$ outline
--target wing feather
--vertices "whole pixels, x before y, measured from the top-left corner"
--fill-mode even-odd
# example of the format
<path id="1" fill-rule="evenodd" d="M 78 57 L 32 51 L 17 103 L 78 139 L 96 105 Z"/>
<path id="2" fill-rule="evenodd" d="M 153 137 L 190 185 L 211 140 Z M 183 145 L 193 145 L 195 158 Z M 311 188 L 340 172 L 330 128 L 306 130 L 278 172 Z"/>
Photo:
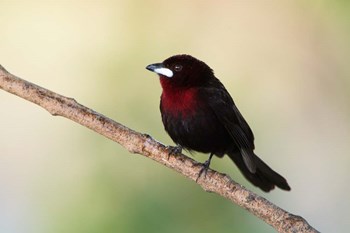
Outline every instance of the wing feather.
<path id="1" fill-rule="evenodd" d="M 250 172 L 255 173 L 256 171 L 256 165 L 254 153 L 254 136 L 249 126 L 235 105 L 233 100 L 227 91 L 221 83 L 218 88 L 212 87 L 203 88 L 208 99 L 208 103 L 210 107 L 213 111 L 218 119 L 224 126 L 231 137 L 236 146 L 239 150 L 247 167 Z"/>

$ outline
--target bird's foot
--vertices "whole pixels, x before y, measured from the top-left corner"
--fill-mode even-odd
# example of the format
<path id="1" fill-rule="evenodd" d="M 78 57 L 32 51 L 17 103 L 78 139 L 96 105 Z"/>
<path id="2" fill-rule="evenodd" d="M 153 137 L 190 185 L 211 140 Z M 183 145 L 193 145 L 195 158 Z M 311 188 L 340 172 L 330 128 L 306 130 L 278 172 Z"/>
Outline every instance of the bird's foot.
<path id="1" fill-rule="evenodd" d="M 208 160 L 206 161 L 202 164 L 202 167 L 199 173 L 197 179 L 196 177 L 196 181 L 197 183 L 199 179 L 202 175 L 204 172 L 204 177 L 205 179 L 210 165 L 210 160 Z"/>
<path id="2" fill-rule="evenodd" d="M 199 179 L 204 172 L 204 178 L 206 178 L 207 173 L 211 162 L 212 156 L 213 158 L 214 153 L 211 153 L 208 160 L 205 161 L 202 165 L 202 167 L 200 171 L 196 180 L 197 183 Z"/>
<path id="3" fill-rule="evenodd" d="M 167 150 L 169 151 L 168 156 L 168 161 L 170 157 L 171 156 L 175 156 L 182 153 L 182 147 L 179 145 L 175 146 L 167 146 Z"/>

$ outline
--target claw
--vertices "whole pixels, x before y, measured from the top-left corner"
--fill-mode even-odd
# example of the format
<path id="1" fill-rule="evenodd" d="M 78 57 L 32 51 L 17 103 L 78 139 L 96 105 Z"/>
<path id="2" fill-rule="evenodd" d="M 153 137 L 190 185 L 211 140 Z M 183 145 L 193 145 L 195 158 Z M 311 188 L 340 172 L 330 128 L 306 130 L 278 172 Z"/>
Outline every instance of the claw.
<path id="1" fill-rule="evenodd" d="M 204 172 L 204 177 L 205 179 L 209 168 L 210 162 L 208 159 L 207 161 L 205 161 L 202 165 L 202 167 L 199 173 L 197 179 L 196 177 L 196 181 L 197 183 L 199 179 L 202 175 Z"/>
<path id="2" fill-rule="evenodd" d="M 182 147 L 178 145 L 176 146 L 167 146 L 167 150 L 169 151 L 168 156 L 168 161 L 171 155 L 172 157 L 172 155 L 175 156 L 182 153 Z"/>
<path id="3" fill-rule="evenodd" d="M 196 177 L 196 181 L 197 183 L 199 179 L 202 175 L 204 172 L 204 177 L 205 179 L 210 165 L 211 160 L 214 154 L 212 153 L 211 153 L 208 160 L 205 161 L 202 165 L 202 167 L 199 173 L 197 179 Z"/>

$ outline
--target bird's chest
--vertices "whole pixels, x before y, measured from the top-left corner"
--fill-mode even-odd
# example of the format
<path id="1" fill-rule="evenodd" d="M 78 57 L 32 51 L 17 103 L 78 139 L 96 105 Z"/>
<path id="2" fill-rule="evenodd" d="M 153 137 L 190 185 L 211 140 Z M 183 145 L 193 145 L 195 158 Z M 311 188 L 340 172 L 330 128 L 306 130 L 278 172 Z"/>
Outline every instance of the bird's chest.
<path id="1" fill-rule="evenodd" d="M 200 98 L 195 91 L 193 92 L 176 94 L 178 95 L 170 98 L 163 93 L 161 99 L 161 103 L 160 108 L 162 116 L 162 119 L 165 129 L 174 142 L 186 148 L 205 152 L 210 151 L 207 147 L 212 139 L 218 136 L 216 131 L 222 127 L 217 121 L 215 116 L 207 103 Z"/>
<path id="2" fill-rule="evenodd" d="M 202 105 L 200 100 L 198 99 L 198 95 L 196 90 L 194 89 L 189 89 L 185 91 L 175 91 L 177 90 L 167 91 L 168 92 L 163 91 L 161 98 L 161 106 L 160 106 L 162 114 L 170 115 L 175 118 L 190 117 L 196 114 L 198 108 Z"/>
<path id="3" fill-rule="evenodd" d="M 197 123 L 196 119 L 198 120 L 201 110 L 204 104 L 198 98 L 196 90 L 189 89 L 185 91 L 169 91 L 167 92 L 163 91 L 161 98 L 160 108 L 162 116 L 162 119 L 165 129 L 174 140 L 179 137 L 185 136 L 194 133 Z"/>

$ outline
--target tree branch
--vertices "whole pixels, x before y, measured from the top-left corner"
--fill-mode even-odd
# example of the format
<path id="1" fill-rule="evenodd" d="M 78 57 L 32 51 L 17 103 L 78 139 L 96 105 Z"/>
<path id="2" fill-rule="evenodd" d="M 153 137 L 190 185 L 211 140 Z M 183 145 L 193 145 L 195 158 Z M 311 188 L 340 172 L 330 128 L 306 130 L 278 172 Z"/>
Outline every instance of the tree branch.
<path id="1" fill-rule="evenodd" d="M 169 151 L 167 147 L 153 139 L 148 135 L 139 133 L 120 124 L 80 104 L 72 98 L 68 98 L 17 77 L 9 73 L 0 64 L 0 88 L 36 104 L 42 107 L 55 116 L 61 116 L 74 121 L 118 143 L 127 149 L 129 152 L 143 155 L 178 172 L 188 178 L 195 181 L 201 168 L 201 164 L 190 158 L 182 154 L 168 158 Z M 263 198 L 241 186 L 226 175 L 212 170 L 208 170 L 207 177 L 198 179 L 198 183 L 205 191 L 216 193 L 237 204 L 272 226 L 279 232 L 301 232 L 314 233 L 318 232 L 305 221 L 302 217 L 291 214 Z"/>

